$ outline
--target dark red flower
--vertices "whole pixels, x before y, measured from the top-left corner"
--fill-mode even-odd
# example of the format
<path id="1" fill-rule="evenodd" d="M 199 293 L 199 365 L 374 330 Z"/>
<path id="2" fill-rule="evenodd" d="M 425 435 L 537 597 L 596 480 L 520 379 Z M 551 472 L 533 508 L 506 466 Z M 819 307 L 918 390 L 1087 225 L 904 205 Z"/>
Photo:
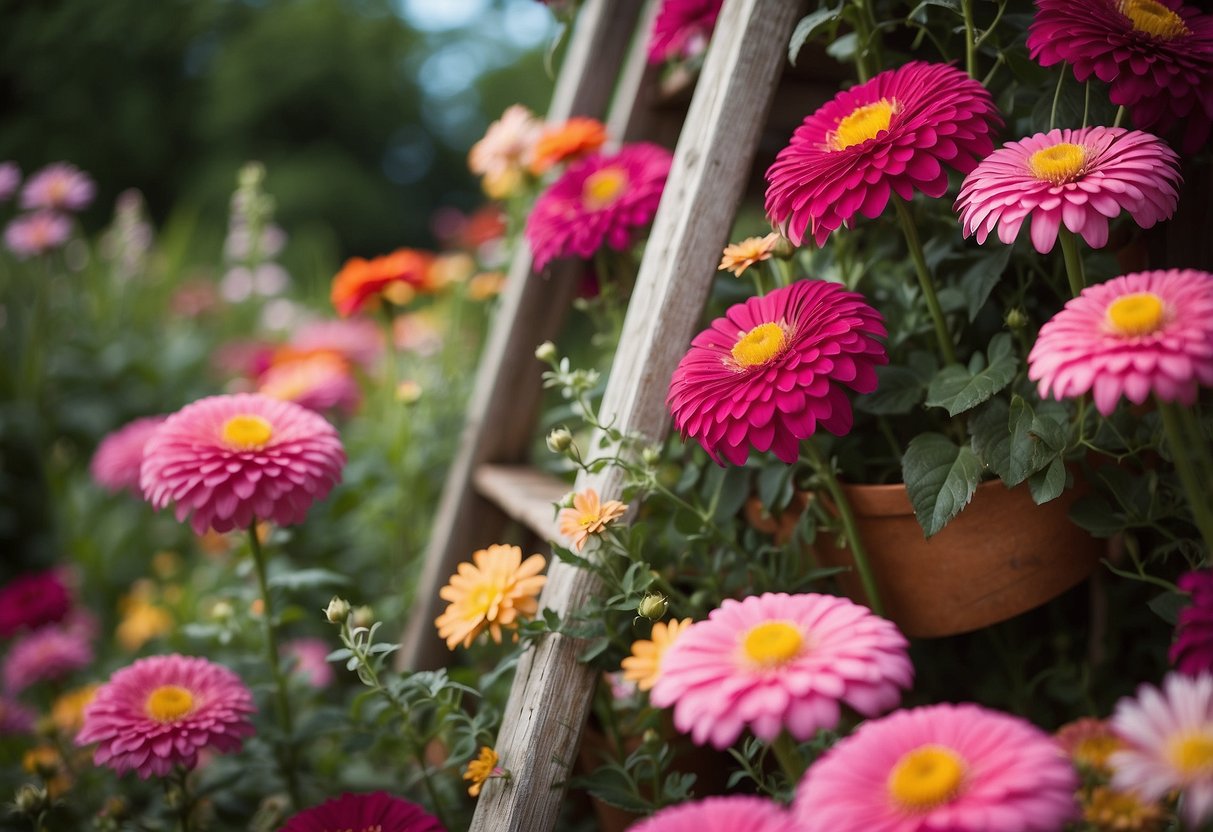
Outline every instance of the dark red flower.
<path id="1" fill-rule="evenodd" d="M 445 832 L 440 823 L 418 805 L 382 792 L 366 794 L 344 794 L 338 798 L 331 799 L 320 805 L 303 811 L 290 818 L 278 832 L 333 832 L 337 830 L 353 832 Z"/>
<path id="2" fill-rule="evenodd" d="M 1182 673 L 1193 676 L 1213 670 L 1213 570 L 1201 570 L 1190 572 L 1182 576 L 1178 583 L 1180 589 L 1191 594 L 1192 602 L 1180 611 L 1175 632 L 1175 640 L 1170 650 L 1169 658 L 1176 669 Z"/>
<path id="3" fill-rule="evenodd" d="M 24 574 L 14 579 L 0 589 L 0 637 L 8 637 L 24 629 L 32 629 L 63 620 L 72 607 L 71 597 L 59 574 L 54 569 L 42 572 Z"/>

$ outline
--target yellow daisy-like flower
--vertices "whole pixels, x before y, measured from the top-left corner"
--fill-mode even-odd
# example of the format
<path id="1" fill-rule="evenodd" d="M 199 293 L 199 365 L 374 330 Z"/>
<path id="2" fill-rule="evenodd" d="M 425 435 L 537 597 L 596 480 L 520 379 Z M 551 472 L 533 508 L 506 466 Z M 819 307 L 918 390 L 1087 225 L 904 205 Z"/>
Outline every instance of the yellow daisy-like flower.
<path id="1" fill-rule="evenodd" d="M 1131 793 L 1118 791 L 1105 787 L 1096 787 L 1082 799 L 1084 820 L 1089 824 L 1091 829 L 1101 832 L 1161 832 L 1168 817 L 1161 806 L 1155 803 L 1146 802 Z"/>
<path id="2" fill-rule="evenodd" d="M 50 713 L 51 720 L 54 726 L 64 735 L 72 739 L 80 730 L 83 723 L 83 710 L 92 700 L 99 686 L 98 684 L 90 684 L 69 691 L 59 696 L 52 705 Z"/>
<path id="3" fill-rule="evenodd" d="M 650 639 L 635 641 L 632 646 L 632 655 L 624 658 L 621 663 L 624 679 L 635 683 L 640 690 L 647 691 L 653 687 L 659 677 L 661 659 L 666 651 L 693 621 L 690 617 L 665 623 L 659 622 L 653 624 Z"/>
<path id="4" fill-rule="evenodd" d="M 451 605 L 435 620 L 439 636 L 445 639 L 450 650 L 461 644 L 467 648 L 486 628 L 495 642 L 502 643 L 502 630 L 516 627 L 518 620 L 533 617 L 538 609 L 537 597 L 547 578 L 539 574 L 544 569 L 545 559 L 536 553 L 523 561 L 521 549 L 517 546 L 494 545 L 473 554 L 473 563 L 462 562 L 448 584 L 438 594 Z"/>
<path id="5" fill-rule="evenodd" d="M 1104 776 L 1109 776 L 1112 772 L 1109 762 L 1111 754 L 1124 748 L 1124 742 L 1111 728 L 1106 721 L 1089 717 L 1084 717 L 1062 726 L 1055 734 L 1055 739 L 1079 769 L 1087 769 Z"/>
<path id="6" fill-rule="evenodd" d="M 132 652 L 137 651 L 150 640 L 166 634 L 172 630 L 174 622 L 173 618 L 167 610 L 150 602 L 147 597 L 133 592 L 120 603 L 121 619 L 115 633 L 118 642 L 125 649 Z"/>
<path id="7" fill-rule="evenodd" d="M 468 763 L 462 778 L 469 781 L 468 794 L 473 797 L 478 796 L 484 783 L 493 776 L 503 776 L 504 772 L 498 766 L 499 756 L 491 747 L 485 746 L 479 751 L 479 756 Z"/>
<path id="8" fill-rule="evenodd" d="M 561 534 L 568 538 L 572 547 L 578 551 L 583 549 L 590 535 L 602 533 L 606 526 L 623 515 L 627 508 L 621 501 L 611 500 L 602 503 L 598 494 L 593 488 L 588 488 L 574 495 L 572 508 L 563 508 L 558 515 L 559 530 Z"/>
<path id="9" fill-rule="evenodd" d="M 777 232 L 773 232 L 761 237 L 751 237 L 736 243 L 728 245 L 723 251 L 723 255 L 718 270 L 728 270 L 739 278 L 751 265 L 770 259 L 780 236 Z"/>

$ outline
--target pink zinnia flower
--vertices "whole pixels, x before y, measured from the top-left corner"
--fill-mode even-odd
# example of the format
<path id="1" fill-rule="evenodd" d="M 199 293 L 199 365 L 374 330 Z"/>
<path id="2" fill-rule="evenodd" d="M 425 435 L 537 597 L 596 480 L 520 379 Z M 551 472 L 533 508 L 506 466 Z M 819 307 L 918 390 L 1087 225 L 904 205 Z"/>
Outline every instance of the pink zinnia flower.
<path id="1" fill-rule="evenodd" d="M 1158 801 L 1177 789 L 1181 794 L 1180 811 L 1190 828 L 1197 829 L 1213 815 L 1213 676 L 1203 674 L 1194 678 L 1179 674 L 1170 674 L 1164 680 L 1162 690 L 1143 684 L 1138 690 L 1136 699 L 1124 698 L 1118 703 L 1111 719 L 1112 727 L 1128 746 L 1112 754 L 1110 764 L 1113 770 L 1112 788 L 1133 792 L 1148 801 Z"/>
<path id="2" fill-rule="evenodd" d="M 137 419 L 104 437 L 97 447 L 90 464 L 90 473 L 94 481 L 103 488 L 113 493 L 126 489 L 138 494 L 141 464 L 146 443 L 165 418 L 161 415 Z"/>
<path id="3" fill-rule="evenodd" d="M 61 621 L 68 615 L 72 605 L 71 594 L 57 569 L 19 575 L 0 589 L 0 637 L 6 638 L 24 629 L 36 629 L 44 625 Z"/>
<path id="4" fill-rule="evenodd" d="M 302 325 L 290 336 L 290 346 L 302 352 L 317 351 L 334 352 L 341 355 L 348 361 L 365 369 L 371 368 L 383 354 L 385 346 L 381 328 L 368 318 L 346 318 L 317 320 Z"/>
<path id="5" fill-rule="evenodd" d="M 696 337 L 672 376 L 667 404 L 683 437 L 694 436 L 717 463 L 723 457 L 737 466 L 745 463 L 751 446 L 759 451 L 772 451 L 782 462 L 793 463 L 799 456 L 799 441 L 812 435 L 819 425 L 837 436 L 846 434 L 852 426 L 852 410 L 843 387 L 862 393 L 872 392 L 878 383 L 874 367 L 888 362 L 885 346 L 880 340 L 886 333 L 881 316 L 861 296 L 831 282 L 806 279 L 735 305 Z"/>
<path id="6" fill-rule="evenodd" d="M 785 730 L 798 740 L 807 740 L 818 730 L 836 727 L 844 704 L 866 716 L 874 716 L 898 705 L 901 689 L 910 686 L 914 673 L 907 654 L 907 640 L 891 622 L 844 598 L 817 594 L 795 595 L 768 593 L 740 600 L 727 599 L 704 620 L 692 624 L 666 651 L 650 698 L 657 707 L 674 707 L 674 725 L 698 743 L 724 748 L 733 743 L 747 724 L 758 738 L 771 741 Z"/>
<path id="7" fill-rule="evenodd" d="M 16 191 L 21 181 L 21 173 L 19 167 L 13 162 L 7 161 L 0 163 L 0 202 L 6 201 L 12 197 Z"/>
<path id="8" fill-rule="evenodd" d="M 1079 816 L 1075 793 L 1080 782 L 1066 756 L 1050 737 L 1022 719 L 969 704 L 944 704 L 900 711 L 864 724 L 818 759 L 807 771 L 797 790 L 794 810 L 803 832 L 937 832 L 1056 832 Z"/>
<path id="9" fill-rule="evenodd" d="M 1007 144 L 990 154 L 966 177 L 955 205 L 961 217 L 964 237 L 975 235 L 981 245 L 996 226 L 1002 243 L 1012 244 L 1026 219 L 1031 218 L 1031 240 L 1038 253 L 1047 253 L 1053 248 L 1061 224 L 1095 248 L 1102 248 L 1108 240 L 1108 220 L 1126 211 L 1142 229 L 1171 217 L 1177 206 L 1180 177 L 1177 155 L 1162 141 L 1144 132 L 1097 126 L 1075 130 L 1057 129 Z"/>
<path id="10" fill-rule="evenodd" d="M 331 651 L 328 642 L 319 638 L 309 637 L 291 640 L 283 644 L 283 655 L 295 661 L 293 672 L 305 679 L 312 687 L 321 689 L 331 685 L 335 675 L 332 667 L 326 658 Z"/>
<path id="11" fill-rule="evenodd" d="M 1161 401 L 1193 406 L 1200 385 L 1213 386 L 1213 274 L 1192 270 L 1168 270 L 1132 273 L 1086 288 L 1042 327 L 1029 357 L 1029 378 L 1038 382 L 1041 397 L 1074 398 L 1091 391 L 1100 414 L 1109 415 L 1123 396 L 1140 405 L 1151 393 Z"/>
<path id="12" fill-rule="evenodd" d="M 200 750 L 211 748 L 222 753 L 239 751 L 243 738 L 255 732 L 248 718 L 255 710 L 251 691 L 232 670 L 204 659 L 174 654 L 144 658 L 114 673 L 84 709 L 82 729 L 75 739 L 78 746 L 98 744 L 93 758 L 96 765 L 106 765 L 120 773 L 133 770 L 142 778 L 167 775 L 176 767 L 195 768 Z"/>
<path id="13" fill-rule="evenodd" d="M 37 683 L 62 679 L 92 663 L 94 654 L 88 637 L 78 629 L 64 626 L 45 626 L 23 636 L 13 642 L 4 658 L 2 672 L 5 692 L 15 695 Z"/>
<path id="14" fill-rule="evenodd" d="M 650 222 L 656 212 L 672 160 L 670 152 L 655 144 L 641 142 L 627 145 L 614 154 L 593 154 L 571 165 L 538 199 L 526 222 L 525 235 L 533 251 L 535 269 L 541 269 L 554 259 L 573 256 L 588 260 L 604 245 L 618 251 L 627 249 L 635 240 L 638 231 Z"/>
<path id="15" fill-rule="evenodd" d="M 653 25 L 648 46 L 648 59 L 650 64 L 659 64 L 669 59 L 688 59 L 706 51 L 724 0 L 663 0 Z"/>
<path id="16" fill-rule="evenodd" d="M 1093 75 L 1109 85 L 1108 95 L 1112 103 L 1129 108 L 1136 127 L 1164 133 L 1177 122 L 1185 123 L 1184 152 L 1195 152 L 1207 141 L 1213 112 L 1213 17 L 1177 0 L 1037 0 L 1037 13 L 1029 29 L 1027 41 L 1030 56 L 1046 67 L 1065 61 L 1072 66 L 1076 79 L 1083 83 Z"/>
<path id="17" fill-rule="evenodd" d="M 21 208 L 76 211 L 86 207 L 94 197 L 96 189 L 93 179 L 70 163 L 60 162 L 48 165 L 31 176 L 27 181 L 21 195 Z"/>
<path id="18" fill-rule="evenodd" d="M 67 218 L 51 211 L 39 211 L 34 213 L 21 215 L 12 220 L 5 229 L 4 240 L 9 250 L 20 259 L 43 254 L 64 244 L 70 236 L 71 224 Z"/>
<path id="19" fill-rule="evenodd" d="M 367 794 L 346 794 L 299 813 L 290 818 L 279 832 L 332 832 L 336 830 L 352 830 L 356 832 L 367 830 L 381 830 L 385 832 L 445 832 L 439 821 L 418 805 L 381 791 Z"/>
<path id="20" fill-rule="evenodd" d="M 347 415 L 352 414 L 361 402 L 361 391 L 345 360 L 334 353 L 315 353 L 309 355 L 292 358 L 273 365 L 262 375 L 258 383 L 258 392 L 272 398 L 293 402 L 321 414 L 336 409 Z"/>
<path id="21" fill-rule="evenodd" d="M 1169 659 L 1179 672 L 1191 676 L 1213 672 L 1213 571 L 1205 569 L 1188 572 L 1179 579 L 1178 587 L 1191 595 L 1191 602 L 1179 612 L 1175 633 L 1175 640 L 1170 649 Z"/>
<path id="22" fill-rule="evenodd" d="M 15 699 L 0 695 L 0 737 L 31 734 L 35 729 L 37 718 L 37 713 Z"/>
<path id="23" fill-rule="evenodd" d="M 169 417 L 146 445 L 140 481 L 144 496 L 159 510 L 172 502 L 179 522 L 192 513 L 191 526 L 198 535 L 210 528 L 220 532 L 249 527 L 255 518 L 284 526 L 302 522 L 312 502 L 323 499 L 339 480 L 346 457 L 336 430 L 321 416 L 298 405 L 254 393 L 203 398 Z"/>
<path id="24" fill-rule="evenodd" d="M 798 245 L 809 235 L 821 247 L 830 233 L 860 213 L 871 219 L 881 215 L 892 192 L 909 201 L 917 190 L 935 199 L 947 192 L 947 167 L 966 174 L 993 148 L 991 130 L 1002 123 L 988 90 L 961 70 L 948 65 L 912 62 L 842 92 L 804 120 L 765 175 L 769 183 L 766 195 L 766 213 L 785 235 Z"/>
<path id="25" fill-rule="evenodd" d="M 649 818 L 629 827 L 628 832 L 795 832 L 797 828 L 791 816 L 782 806 L 764 798 L 748 796 L 712 797 L 697 801 L 680 804 L 661 810 Z"/>

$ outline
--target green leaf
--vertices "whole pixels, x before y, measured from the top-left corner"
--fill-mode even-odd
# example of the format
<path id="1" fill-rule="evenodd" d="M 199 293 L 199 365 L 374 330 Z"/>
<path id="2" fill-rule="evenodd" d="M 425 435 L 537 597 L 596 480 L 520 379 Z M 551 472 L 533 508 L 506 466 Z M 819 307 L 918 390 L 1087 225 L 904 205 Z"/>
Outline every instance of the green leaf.
<path id="1" fill-rule="evenodd" d="M 853 60 L 858 46 L 858 38 L 856 32 L 850 32 L 833 40 L 826 48 L 827 54 L 836 60 L 843 63 L 847 63 Z"/>
<path id="2" fill-rule="evenodd" d="M 831 23 L 837 23 L 840 19 L 840 13 L 841 7 L 837 9 L 824 7 L 807 15 L 800 20 L 794 30 L 791 37 L 788 50 L 788 58 L 790 63 L 794 65 L 803 46 L 816 32 Z"/>
<path id="3" fill-rule="evenodd" d="M 349 581 L 348 576 L 333 571 L 317 568 L 312 568 L 279 573 L 269 578 L 268 583 L 270 587 L 287 589 L 289 591 L 296 591 L 321 587 L 346 585 Z"/>
<path id="4" fill-rule="evenodd" d="M 1034 474 L 1028 479 L 1029 488 L 1034 501 L 1039 505 L 1050 501 L 1061 495 L 1066 483 L 1066 472 L 1064 462 L 1060 457 L 1056 457 L 1045 469 Z"/>
<path id="5" fill-rule="evenodd" d="M 968 318 L 971 323 L 986 302 L 990 294 L 1007 268 L 1014 245 L 991 244 L 993 251 L 989 256 L 980 257 L 963 274 L 960 281 L 961 290 L 966 298 Z"/>
<path id="6" fill-rule="evenodd" d="M 1011 336 L 1006 333 L 999 333 L 989 342 L 989 365 L 979 370 L 980 361 L 972 362 L 969 369 L 960 365 L 949 365 L 936 374 L 929 387 L 926 402 L 928 406 L 945 408 L 951 416 L 967 411 L 988 400 L 1011 382 L 1018 371 L 1018 361 L 1011 348 Z"/>
<path id="7" fill-rule="evenodd" d="M 969 446 L 959 447 L 943 434 L 927 433 L 915 437 L 909 444 L 903 457 L 903 477 L 917 518 L 924 531 L 925 537 L 929 538 L 938 532 L 967 505 L 981 480 L 982 466 L 977 456 Z"/>
<path id="8" fill-rule="evenodd" d="M 1048 417 L 1038 418 L 1031 405 L 1017 394 L 1012 399 L 1009 416 L 1011 432 L 1010 461 L 1008 476 L 1003 478 L 1008 487 L 1013 487 L 1050 465 L 1066 444 L 1064 431 L 1050 413 Z"/>
<path id="9" fill-rule="evenodd" d="M 927 19 L 926 10 L 928 6 L 937 6 L 946 8 L 958 15 L 962 14 L 960 0 L 922 0 L 907 16 L 908 19 L 921 23 L 925 23 Z"/>
<path id="10" fill-rule="evenodd" d="M 1125 525 L 1123 518 L 1102 495 L 1088 494 L 1078 499 L 1071 507 L 1069 513 L 1070 520 L 1096 537 L 1107 538 L 1122 531 Z"/>
<path id="11" fill-rule="evenodd" d="M 926 388 L 918 374 L 912 370 L 905 367 L 885 365 L 876 368 L 878 383 L 877 389 L 872 393 L 856 397 L 854 404 L 855 408 L 863 412 L 880 415 L 908 413 L 921 403 Z"/>
<path id="12" fill-rule="evenodd" d="M 1000 398 L 995 398 L 983 405 L 969 421 L 968 425 L 974 451 L 985 466 L 1003 479 L 1007 478 L 1009 470 L 1011 435 L 1009 424 L 1009 407 L 1006 401 Z"/>
<path id="13" fill-rule="evenodd" d="M 1147 602 L 1148 607 L 1172 627 L 1176 625 L 1180 611 L 1191 603 L 1191 597 L 1188 593 L 1170 591 L 1159 594 Z"/>
<path id="14" fill-rule="evenodd" d="M 637 814 L 643 814 L 650 811 L 652 807 L 637 794 L 636 787 L 621 771 L 614 767 L 606 766 L 597 769 L 589 776 L 571 778 L 568 783 L 569 788 L 585 790 L 598 799 L 614 807 Z"/>

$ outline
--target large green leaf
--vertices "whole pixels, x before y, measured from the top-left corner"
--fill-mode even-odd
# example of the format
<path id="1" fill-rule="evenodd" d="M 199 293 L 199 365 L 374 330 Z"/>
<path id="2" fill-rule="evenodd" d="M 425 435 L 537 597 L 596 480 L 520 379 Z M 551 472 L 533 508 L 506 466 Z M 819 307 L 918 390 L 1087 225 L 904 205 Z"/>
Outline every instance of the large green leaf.
<path id="1" fill-rule="evenodd" d="M 957 364 L 946 366 L 936 375 L 929 386 L 926 405 L 945 408 L 951 416 L 967 411 L 986 401 L 1008 385 L 1016 375 L 1019 365 L 1012 348 L 1011 337 L 1006 333 L 999 333 L 991 340 L 988 351 L 988 365 L 977 353 L 967 368 Z"/>
<path id="2" fill-rule="evenodd" d="M 836 25 L 841 18 L 841 6 L 838 8 L 822 7 L 802 18 L 798 23 L 793 32 L 789 43 L 788 54 L 789 62 L 794 65 L 804 44 L 814 33 L 830 24 Z"/>
<path id="3" fill-rule="evenodd" d="M 919 374 L 908 368 L 897 366 L 881 366 L 876 369 L 878 381 L 877 389 L 872 393 L 857 397 L 854 403 L 857 410 L 877 415 L 900 414 L 907 413 L 921 403 L 926 388 Z"/>
<path id="4" fill-rule="evenodd" d="M 995 398 L 980 407 L 967 422 L 974 450 L 983 464 L 1001 478 L 1006 479 L 1009 474 L 1011 435 L 1009 424 L 1009 405 L 1004 399 Z"/>
<path id="5" fill-rule="evenodd" d="M 963 274 L 960 281 L 961 289 L 966 299 L 968 317 L 971 323 L 985 303 L 994 287 L 998 282 L 1007 267 L 1014 245 L 1003 245 L 999 243 L 992 243 L 990 247 L 994 250 L 987 256 L 979 257 Z"/>
<path id="6" fill-rule="evenodd" d="M 903 457 L 903 476 L 915 514 L 928 539 L 937 533 L 969 503 L 981 478 L 982 468 L 981 462 L 969 446 L 959 446 L 943 434 L 927 433 L 915 437 L 909 444 Z"/>
<path id="7" fill-rule="evenodd" d="M 1055 408 L 1043 408 L 1039 415 L 1026 400 L 1015 394 L 1010 405 L 1009 420 L 1011 435 L 1010 457 L 1008 475 L 1004 479 L 1009 488 L 1017 485 L 1048 466 L 1060 455 L 1066 444 L 1066 429 L 1059 420 L 1065 417 L 1064 409 L 1060 412 Z"/>

